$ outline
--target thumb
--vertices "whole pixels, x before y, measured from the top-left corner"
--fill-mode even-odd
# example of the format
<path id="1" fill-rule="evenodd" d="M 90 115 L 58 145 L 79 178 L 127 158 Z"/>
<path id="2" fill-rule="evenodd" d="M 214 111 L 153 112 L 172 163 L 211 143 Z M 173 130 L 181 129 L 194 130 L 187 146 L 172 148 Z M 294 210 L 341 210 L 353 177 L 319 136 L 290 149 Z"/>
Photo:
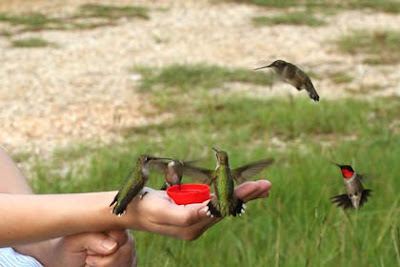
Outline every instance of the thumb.
<path id="1" fill-rule="evenodd" d="M 118 243 L 113 239 L 106 234 L 101 232 L 91 232 L 87 233 L 78 234 L 73 237 L 74 241 L 68 243 L 73 246 L 72 250 L 79 251 L 86 250 L 88 254 L 93 255 L 108 255 L 116 251 L 118 247 Z"/>

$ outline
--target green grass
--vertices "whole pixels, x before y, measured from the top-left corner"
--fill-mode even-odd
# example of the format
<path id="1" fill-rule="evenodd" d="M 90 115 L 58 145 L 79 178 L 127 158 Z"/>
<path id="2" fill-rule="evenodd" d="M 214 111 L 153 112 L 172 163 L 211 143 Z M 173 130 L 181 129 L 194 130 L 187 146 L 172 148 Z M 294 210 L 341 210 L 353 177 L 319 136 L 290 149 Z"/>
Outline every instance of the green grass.
<path id="1" fill-rule="evenodd" d="M 131 70 L 141 74 L 142 78 L 138 88 L 139 92 L 143 93 L 149 99 L 153 106 L 157 108 L 156 113 L 160 110 L 186 110 L 190 107 L 189 103 L 194 107 L 200 105 L 211 98 L 216 98 L 220 95 L 230 95 L 229 83 L 239 83 L 251 85 L 271 86 L 274 81 L 272 72 L 254 71 L 250 69 L 234 68 L 228 68 L 215 65 L 197 64 L 187 65 L 174 64 L 160 69 L 143 66 L 135 66 Z"/>
<path id="2" fill-rule="evenodd" d="M 157 89 L 157 87 L 162 87 L 162 90 L 172 89 L 176 89 L 179 91 L 187 91 L 201 88 L 206 89 L 216 88 L 221 86 L 227 82 L 236 82 L 263 85 L 272 85 L 272 80 L 271 75 L 264 72 L 257 72 L 250 69 L 227 68 L 219 66 L 202 64 L 186 65 L 174 64 L 161 69 L 153 69 L 149 67 L 137 66 L 132 69 L 142 75 L 142 82 L 139 88 L 143 91 L 147 91 Z"/>
<path id="3" fill-rule="evenodd" d="M 60 18 L 54 17 L 41 13 L 11 14 L 7 13 L 0 13 L 0 23 L 7 23 L 14 27 L 8 32 L 10 35 L 25 32 L 48 30 L 83 30 L 106 26 L 115 25 L 117 19 L 125 17 L 126 18 L 138 18 L 148 20 L 149 18 L 149 11 L 147 8 L 139 6 L 124 6 L 102 5 L 83 5 L 73 14 L 67 17 Z"/>
<path id="4" fill-rule="evenodd" d="M 377 11 L 389 13 L 400 13 L 400 2 L 396 1 L 376 0 L 367 0 L 335 1 L 322 0 L 318 1 L 313 1 L 305 0 L 301 1 L 287 0 L 228 0 L 226 1 L 241 3 L 253 4 L 267 7 L 280 8 L 297 7 L 318 8 L 323 11 L 323 10 L 328 8 L 343 9 L 371 9 Z"/>
<path id="5" fill-rule="evenodd" d="M 398 45 L 400 41 L 400 31 L 378 31 L 374 32 L 368 31 L 357 31 L 349 35 L 341 37 L 337 42 L 339 49 L 343 52 L 354 54 L 357 53 L 362 53 L 368 56 L 365 63 L 369 62 L 373 64 L 397 64 L 400 60 L 400 46 Z"/>
<path id="6" fill-rule="evenodd" d="M 311 11 L 301 11 L 297 12 L 293 12 L 287 13 L 277 16 L 270 16 L 268 17 L 264 16 L 252 17 L 253 24 L 257 26 L 274 25 L 279 25 L 283 24 L 288 25 L 298 25 L 317 26 L 321 26 L 325 24 L 325 22 L 317 18 L 313 15 Z"/>
<path id="7" fill-rule="evenodd" d="M 149 19 L 148 9 L 144 7 L 138 6 L 120 6 L 106 5 L 92 4 L 88 4 L 80 7 L 80 16 L 89 17 L 108 18 L 113 19 L 122 18 L 120 17 L 134 18 Z"/>
<path id="8" fill-rule="evenodd" d="M 32 37 L 28 38 L 22 39 L 12 41 L 12 45 L 13 47 L 22 48 L 37 48 L 42 47 L 53 46 L 54 44 L 44 39 L 36 37 Z"/>
<path id="9" fill-rule="evenodd" d="M 34 188 L 38 193 L 81 192 L 118 189 L 137 156 L 142 153 L 186 159 L 208 158 L 203 165 L 211 169 L 216 165 L 211 145 L 229 151 L 231 167 L 236 167 L 251 161 L 267 157 L 282 159 L 257 177 L 269 178 L 273 185 L 269 199 L 254 201 L 248 204 L 247 213 L 240 218 L 227 218 L 210 229 L 193 243 L 135 231 L 140 266 L 263 266 L 267 265 L 296 266 L 336 266 L 395 266 L 400 263 L 397 252 L 399 248 L 400 200 L 398 189 L 400 185 L 399 174 L 400 134 L 390 131 L 388 126 L 400 117 L 400 102 L 398 98 L 380 99 L 372 102 L 351 100 L 324 101 L 316 105 L 301 98 L 290 100 L 254 100 L 243 98 L 224 97 L 220 99 L 205 99 L 181 113 L 177 109 L 175 118 L 160 125 L 152 125 L 130 129 L 122 142 L 86 149 L 85 145 L 69 150 L 58 150 L 52 160 L 37 160 L 32 171 Z M 373 189 L 373 195 L 361 210 L 344 212 L 330 204 L 330 196 L 345 192 L 339 169 L 331 164 L 329 160 L 352 164 L 356 170 L 369 176 L 364 187 Z M 158 189 L 162 183 L 162 177 L 153 173 L 148 185 Z M 286 142 L 283 149 L 272 142 L 273 137 Z M 186 178 L 183 182 L 193 182 Z M 355 139 L 345 138 L 354 135 Z"/>
<path id="10" fill-rule="evenodd" d="M 361 84 L 355 87 L 350 87 L 344 88 L 344 90 L 352 94 L 366 94 L 373 93 L 377 91 L 379 91 L 385 88 L 385 87 L 380 84 Z"/>
<path id="11" fill-rule="evenodd" d="M 60 24 L 60 21 L 56 19 L 48 17 L 48 16 L 40 13 L 36 13 L 19 15 L 2 13 L 1 15 L 0 13 L 0 22 L 6 22 L 10 24 L 15 26 L 18 25 L 22 25 L 26 27 L 26 29 L 32 30 L 36 30 L 45 28 L 49 28 L 56 25 Z"/>

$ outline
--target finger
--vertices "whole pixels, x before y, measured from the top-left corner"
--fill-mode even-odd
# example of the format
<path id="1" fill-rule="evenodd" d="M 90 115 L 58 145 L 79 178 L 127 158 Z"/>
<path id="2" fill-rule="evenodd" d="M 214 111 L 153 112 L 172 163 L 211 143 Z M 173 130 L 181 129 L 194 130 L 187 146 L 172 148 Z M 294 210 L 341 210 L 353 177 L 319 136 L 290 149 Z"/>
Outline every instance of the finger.
<path id="1" fill-rule="evenodd" d="M 235 193 L 237 197 L 241 199 L 245 202 L 261 197 L 267 197 L 271 184 L 269 181 L 265 180 L 261 180 L 257 181 L 251 182 L 246 182 L 240 185 L 235 188 Z"/>
<path id="2" fill-rule="evenodd" d="M 110 238 L 117 242 L 117 246 L 119 247 L 125 244 L 128 238 L 128 232 L 126 232 L 130 230 L 123 230 L 117 229 L 119 230 L 113 230 L 105 231 L 104 234 L 108 236 Z M 95 251 L 89 250 L 86 252 L 90 255 L 96 255 L 97 253 Z"/>
<path id="3" fill-rule="evenodd" d="M 189 226 L 194 224 L 207 217 L 206 213 L 207 213 L 208 209 L 207 205 L 208 201 L 204 201 L 206 202 L 196 204 L 182 205 L 177 205 L 173 203 L 169 204 L 168 207 L 155 211 L 151 219 L 151 221 L 158 224 L 176 226 Z"/>
<path id="4" fill-rule="evenodd" d="M 271 187 L 271 183 L 269 181 L 265 180 L 258 180 L 260 181 L 256 181 L 256 182 L 258 185 L 256 193 L 253 194 L 247 197 L 246 201 L 248 201 L 259 198 L 265 198 L 269 196 L 269 191 Z"/>
<path id="5" fill-rule="evenodd" d="M 188 229 L 185 231 L 189 231 L 188 232 L 185 237 L 187 237 L 184 239 L 192 241 L 196 239 L 202 235 L 205 231 L 215 224 L 221 221 L 223 219 L 221 218 L 208 218 L 210 219 L 203 220 L 193 225 Z"/>
<path id="6" fill-rule="evenodd" d="M 128 233 L 127 239 L 124 245 L 120 246 L 118 250 L 114 253 L 110 255 L 104 256 L 94 255 L 90 255 L 86 257 L 86 264 L 90 266 L 136 266 L 136 252 L 134 243 L 134 239 L 132 235 Z"/>
<path id="7" fill-rule="evenodd" d="M 84 233 L 73 235 L 68 237 L 68 242 L 66 245 L 68 250 L 72 252 L 76 252 L 89 251 L 96 254 L 103 255 L 107 255 L 113 253 L 118 247 L 118 243 L 103 233 L 97 232 L 90 232 L 88 233 Z"/>
<path id="8" fill-rule="evenodd" d="M 129 230 L 122 230 L 118 229 L 120 230 L 110 230 L 105 232 L 106 236 L 107 235 L 118 243 L 119 246 L 121 246 L 125 244 L 127 242 L 129 234 Z"/>
<path id="9" fill-rule="evenodd" d="M 147 231 L 180 239 L 193 240 L 197 238 L 206 230 L 214 224 L 221 220 L 221 218 L 211 218 L 207 216 L 207 217 L 196 223 L 190 226 L 182 226 L 164 225 L 156 224 L 152 223 L 148 225 L 149 227 Z"/>

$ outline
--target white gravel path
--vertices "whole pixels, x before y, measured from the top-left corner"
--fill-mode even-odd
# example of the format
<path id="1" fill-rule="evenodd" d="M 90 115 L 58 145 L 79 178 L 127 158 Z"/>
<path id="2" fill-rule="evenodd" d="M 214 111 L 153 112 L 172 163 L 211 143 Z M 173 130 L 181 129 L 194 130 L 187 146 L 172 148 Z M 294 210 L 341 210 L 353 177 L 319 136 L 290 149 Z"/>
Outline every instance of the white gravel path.
<path id="1" fill-rule="evenodd" d="M 326 78 L 319 79 L 314 82 L 322 100 L 349 96 L 343 88 L 357 87 L 361 84 L 379 84 L 386 87 L 373 95 L 399 95 L 400 66 L 371 66 L 363 64 L 360 55 L 354 56 L 338 53 L 332 40 L 356 29 L 396 29 L 400 23 L 400 16 L 368 11 L 346 11 L 322 18 L 329 23 L 323 27 L 291 26 L 254 27 L 250 21 L 253 16 L 276 14 L 284 11 L 230 3 L 213 4 L 205 1 L 97 1 L 71 0 L 35 1 L 13 0 L 11 4 L 0 3 L 0 11 L 25 12 L 40 11 L 55 16 L 65 16 L 84 3 L 142 4 L 150 8 L 150 21 L 120 19 L 116 26 L 104 27 L 81 31 L 46 31 L 22 34 L 14 38 L 37 36 L 58 44 L 58 48 L 53 47 L 30 49 L 12 48 L 6 38 L 0 37 L 0 126 L 0 145 L 10 150 L 32 150 L 47 153 L 57 146 L 89 140 L 109 141 L 119 139 L 118 129 L 162 121 L 171 115 L 149 116 L 148 112 L 152 109 L 140 95 L 135 92 L 136 75 L 129 72 L 129 68 L 136 64 L 161 67 L 174 63 L 195 63 L 199 62 L 252 69 L 280 57 L 323 76 L 332 71 L 345 71 L 355 78 L 350 84 L 336 85 Z M 281 83 L 268 88 L 243 87 L 234 83 L 231 90 L 245 92 L 250 96 L 267 97 L 278 95 L 297 94 L 295 90 Z"/>

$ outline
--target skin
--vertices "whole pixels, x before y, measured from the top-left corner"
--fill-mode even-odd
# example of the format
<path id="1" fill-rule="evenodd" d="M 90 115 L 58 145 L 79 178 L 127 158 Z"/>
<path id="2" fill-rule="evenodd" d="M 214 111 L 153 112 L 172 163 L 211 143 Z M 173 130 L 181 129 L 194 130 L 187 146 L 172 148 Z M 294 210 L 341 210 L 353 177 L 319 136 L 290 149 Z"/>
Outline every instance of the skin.
<path id="1" fill-rule="evenodd" d="M 135 199 L 128 205 L 127 212 L 124 216 L 120 217 L 111 214 L 111 209 L 108 205 L 115 195 L 117 191 L 75 194 L 60 194 L 34 195 L 27 182 L 16 166 L 6 153 L 0 149 L 0 202 L 8 205 L 0 205 L 0 212 L 7 215 L 4 220 L 0 220 L 0 247 L 11 246 L 21 253 L 35 257 L 46 266 L 136 266 L 136 257 L 133 237 L 124 229 L 132 229 L 154 233 L 187 240 L 194 240 L 220 219 L 207 217 L 208 202 L 180 206 L 175 204 L 170 200 L 165 191 L 161 191 L 145 188 L 148 193 L 144 199 Z M 258 198 L 264 198 L 268 197 L 271 185 L 269 181 L 260 180 L 255 182 L 247 182 L 242 184 L 235 189 L 235 194 L 246 202 Z"/>
<path id="2" fill-rule="evenodd" d="M 16 244 L 13 248 L 20 253 L 34 257 L 46 266 L 133 266 L 137 266 L 137 257 L 133 235 L 126 230 L 111 230 L 103 232 L 92 232 L 80 233 L 73 235 L 24 244 Z M 27 181 L 12 160 L 4 151 L 0 149 L 0 192 L 15 194 L 32 194 L 32 190 Z M 10 179 L 3 179 L 6 177 Z"/>

